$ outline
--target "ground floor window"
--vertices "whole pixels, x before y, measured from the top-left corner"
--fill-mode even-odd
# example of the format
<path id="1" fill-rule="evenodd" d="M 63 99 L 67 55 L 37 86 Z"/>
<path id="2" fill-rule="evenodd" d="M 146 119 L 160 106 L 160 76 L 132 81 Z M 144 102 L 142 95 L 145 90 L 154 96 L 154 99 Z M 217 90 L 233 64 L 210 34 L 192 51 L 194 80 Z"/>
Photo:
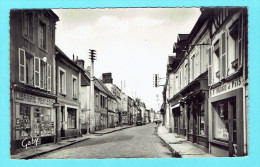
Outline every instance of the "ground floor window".
<path id="1" fill-rule="evenodd" d="M 36 106 L 20 103 L 16 103 L 16 123 L 15 127 L 16 131 L 16 139 L 21 139 L 31 137 L 37 137 L 54 135 L 55 132 L 54 127 L 54 113 L 52 109 L 52 108 Z"/>
<path id="2" fill-rule="evenodd" d="M 53 118 L 51 114 L 51 109 L 49 108 L 42 108 L 41 113 L 41 136 L 45 136 L 54 134 L 54 122 L 52 118 Z"/>
<path id="3" fill-rule="evenodd" d="M 68 114 L 67 115 L 68 129 L 76 129 L 76 111 L 78 110 L 71 108 L 67 108 L 67 112 Z"/>
<path id="4" fill-rule="evenodd" d="M 223 100 L 224 101 L 220 101 L 213 103 L 213 129 L 214 139 L 218 140 L 227 141 L 229 140 L 228 122 L 228 110 L 227 101 Z"/>
<path id="5" fill-rule="evenodd" d="M 193 114 L 191 108 L 188 108 L 188 121 L 189 119 L 188 124 L 188 131 L 189 133 L 193 133 Z"/>
<path id="6" fill-rule="evenodd" d="M 204 107 L 205 109 L 204 105 L 206 104 L 202 104 L 201 107 L 200 111 L 199 112 L 199 135 L 205 135 L 205 112 Z"/>
<path id="7" fill-rule="evenodd" d="M 30 105 L 22 104 L 21 103 L 20 108 L 19 116 L 16 120 L 16 129 L 19 129 L 19 133 L 21 137 L 26 137 L 31 136 L 31 109 Z M 19 111 L 19 108 L 18 109 Z"/>
<path id="8" fill-rule="evenodd" d="M 183 119 L 183 111 L 180 111 L 180 129 L 184 129 L 184 125 L 183 122 L 184 124 Z"/>

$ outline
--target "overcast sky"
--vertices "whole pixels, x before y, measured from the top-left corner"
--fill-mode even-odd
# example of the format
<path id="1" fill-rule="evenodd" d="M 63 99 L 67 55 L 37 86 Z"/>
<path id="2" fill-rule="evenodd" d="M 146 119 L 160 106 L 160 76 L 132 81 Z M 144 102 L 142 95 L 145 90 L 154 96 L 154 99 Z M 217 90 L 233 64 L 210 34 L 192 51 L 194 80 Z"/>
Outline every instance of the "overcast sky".
<path id="1" fill-rule="evenodd" d="M 124 90 L 127 95 L 137 97 L 146 103 L 146 108 L 154 108 L 158 111 L 159 107 L 156 96 L 157 93 L 162 101 L 162 87 L 158 88 L 153 88 L 153 74 L 158 74 L 165 79 L 166 72 L 167 56 L 172 53 L 174 43 L 177 39 L 177 34 L 189 33 L 195 24 L 200 14 L 199 8 L 111 8 L 109 9 L 54 9 L 53 11 L 59 16 L 60 20 L 57 24 L 56 33 L 56 45 L 68 56 L 72 59 L 73 52 L 80 59 L 85 59 L 86 65 L 90 65 L 89 56 L 89 49 L 93 49 L 97 50 L 97 59 L 95 62 L 95 77 L 100 78 L 103 73 L 111 72 L 114 83 L 121 89 L 121 81 L 125 81 L 126 84 Z M 164 84 L 166 80 L 162 80 L 160 84 Z M 160 100 L 159 104 L 163 103 Z"/>

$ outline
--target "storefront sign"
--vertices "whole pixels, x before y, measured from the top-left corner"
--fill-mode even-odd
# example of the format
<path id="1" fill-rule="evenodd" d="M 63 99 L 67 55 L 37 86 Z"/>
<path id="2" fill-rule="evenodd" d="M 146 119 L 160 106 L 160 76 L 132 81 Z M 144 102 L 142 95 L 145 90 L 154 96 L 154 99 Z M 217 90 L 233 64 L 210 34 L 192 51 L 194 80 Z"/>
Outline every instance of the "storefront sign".
<path id="1" fill-rule="evenodd" d="M 34 145 L 37 146 L 37 145 L 40 141 L 40 139 L 38 138 L 33 138 L 33 137 L 29 139 L 25 138 L 24 141 L 23 139 L 21 143 L 22 147 L 26 148 L 27 150 L 28 146 Z"/>
<path id="2" fill-rule="evenodd" d="M 218 95 L 223 94 L 230 91 L 234 90 L 243 86 L 243 79 L 244 78 L 240 77 L 238 78 L 237 78 L 229 82 L 227 82 L 218 87 L 214 88 L 215 89 L 210 89 L 210 97 L 213 97 Z"/>
<path id="3" fill-rule="evenodd" d="M 52 106 L 55 101 L 54 99 L 50 99 L 41 97 L 28 94 L 24 93 L 16 92 L 16 100 L 20 100 L 26 102 L 30 102 L 38 104 L 49 105 L 51 105 Z"/>

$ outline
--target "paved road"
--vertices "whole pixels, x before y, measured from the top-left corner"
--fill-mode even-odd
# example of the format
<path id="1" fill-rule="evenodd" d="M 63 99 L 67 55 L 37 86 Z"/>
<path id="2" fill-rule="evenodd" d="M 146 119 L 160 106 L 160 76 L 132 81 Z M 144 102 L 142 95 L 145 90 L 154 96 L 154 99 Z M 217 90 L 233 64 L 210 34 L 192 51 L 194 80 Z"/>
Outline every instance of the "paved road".
<path id="1" fill-rule="evenodd" d="M 151 123 L 143 126 L 139 126 L 130 128 L 104 135 L 100 136 L 96 136 L 88 140 L 72 145 L 61 150 L 59 150 L 34 158 L 37 159 L 91 159 L 120 158 L 171 158 L 172 154 L 167 147 L 164 147 L 161 141 L 155 132 L 156 125 Z"/>

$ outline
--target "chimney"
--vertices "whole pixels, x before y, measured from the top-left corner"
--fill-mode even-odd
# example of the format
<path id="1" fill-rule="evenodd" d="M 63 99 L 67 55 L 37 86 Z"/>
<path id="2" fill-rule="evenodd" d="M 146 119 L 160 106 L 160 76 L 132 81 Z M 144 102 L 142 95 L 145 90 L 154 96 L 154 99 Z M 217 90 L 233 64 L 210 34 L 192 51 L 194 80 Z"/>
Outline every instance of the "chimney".
<path id="1" fill-rule="evenodd" d="M 113 83 L 112 74 L 113 73 L 103 73 L 102 76 L 102 80 L 104 84 L 107 83 Z"/>
<path id="2" fill-rule="evenodd" d="M 83 69 L 84 69 L 84 63 L 85 65 L 84 60 L 76 58 L 78 59 L 74 61 L 77 65 Z"/>

